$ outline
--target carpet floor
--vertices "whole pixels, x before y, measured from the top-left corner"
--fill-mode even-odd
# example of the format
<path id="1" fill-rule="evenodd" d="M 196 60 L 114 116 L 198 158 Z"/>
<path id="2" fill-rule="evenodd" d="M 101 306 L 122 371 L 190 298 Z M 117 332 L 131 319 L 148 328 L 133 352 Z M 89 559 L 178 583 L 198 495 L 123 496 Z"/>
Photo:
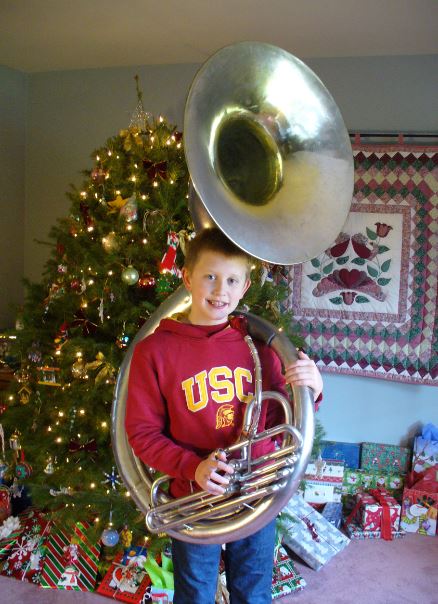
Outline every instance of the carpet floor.
<path id="1" fill-rule="evenodd" d="M 438 604 L 438 538 L 421 536 L 416 534 L 408 534 L 403 538 L 388 542 L 380 540 L 354 540 L 317 573 L 298 560 L 294 560 L 297 568 L 307 582 L 307 586 L 303 590 L 276 600 L 281 604 Z M 0 576 L 0 604 L 104 604 L 108 599 L 96 594 L 90 593 L 42 589 L 30 583 Z"/>

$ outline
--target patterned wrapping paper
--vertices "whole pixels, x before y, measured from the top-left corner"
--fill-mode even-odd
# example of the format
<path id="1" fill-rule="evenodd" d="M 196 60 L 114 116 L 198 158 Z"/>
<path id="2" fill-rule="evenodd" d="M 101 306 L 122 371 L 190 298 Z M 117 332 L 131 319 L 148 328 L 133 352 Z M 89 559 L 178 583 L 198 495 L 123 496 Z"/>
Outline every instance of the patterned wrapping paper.
<path id="1" fill-rule="evenodd" d="M 351 514 L 357 522 L 364 530 L 373 531 L 381 529 L 384 521 L 384 511 L 382 510 L 383 504 L 377 500 L 380 498 L 385 501 L 389 510 L 388 519 L 391 531 L 397 531 L 399 528 L 401 507 L 393 497 L 381 490 L 378 494 L 374 493 L 358 493 L 356 496 L 356 504 Z M 350 520 L 350 516 L 345 523 L 348 524 Z"/>
<path id="2" fill-rule="evenodd" d="M 343 514 L 343 507 L 342 502 L 330 502 L 326 503 L 322 511 L 322 516 L 337 528 L 339 529 L 341 527 Z"/>
<path id="3" fill-rule="evenodd" d="M 272 601 L 294 592 L 302 590 L 307 584 L 303 577 L 298 573 L 292 561 L 286 552 L 284 548 L 280 545 L 276 550 L 273 572 L 272 589 Z"/>
<path id="4" fill-rule="evenodd" d="M 284 508 L 281 517 L 281 528 L 283 544 L 289 548 L 304 560 L 313 570 L 318 570 L 332 558 L 349 544 L 348 538 L 313 508 L 299 495 L 295 494 Z"/>
<path id="5" fill-rule="evenodd" d="M 404 145 L 354 144 L 355 184 L 353 201 L 349 215 L 337 240 L 317 257 L 292 267 L 288 272 L 289 290 L 287 306 L 305 337 L 307 351 L 322 371 L 371 377 L 408 383 L 438 385 L 438 355 L 436 349 L 436 328 L 438 317 L 438 223 L 436 219 L 438 204 L 438 147 Z"/>
<path id="6" fill-rule="evenodd" d="M 59 589 L 81 591 L 94 591 L 97 575 L 97 568 L 100 552 L 100 544 L 91 544 L 85 532 L 89 526 L 87 523 L 77 522 L 73 534 L 69 535 L 58 528 L 53 531 L 47 543 L 46 555 L 40 581 L 41 587 Z"/>
<path id="7" fill-rule="evenodd" d="M 144 564 L 146 560 L 147 550 L 143 547 L 133 547 L 123 553 L 118 553 L 112 564 L 99 585 L 96 592 L 104 596 L 118 600 L 135 604 L 141 603 L 147 588 L 152 583 L 144 568 Z"/>
<path id="8" fill-rule="evenodd" d="M 342 488 L 343 495 L 350 494 L 355 494 L 371 488 L 384 488 L 395 497 L 401 496 L 406 477 L 404 474 L 395 473 L 376 470 L 368 470 L 362 469 L 352 470 L 347 468 L 344 474 L 344 478 Z"/>
<path id="9" fill-rule="evenodd" d="M 424 471 L 431 467 L 438 466 L 438 441 L 434 440 L 428 440 L 418 435 L 414 440 L 412 460 L 412 471 L 419 473 Z"/>
<path id="10" fill-rule="evenodd" d="M 344 462 L 337 460 L 325 460 L 320 457 L 316 460 L 310 462 L 307 466 L 304 478 L 305 483 L 304 496 L 305 501 L 312 503 L 340 502 L 342 494 L 342 486 L 344 471 Z"/>
<path id="11" fill-rule="evenodd" d="M 51 521 L 41 518 L 38 523 L 32 525 L 21 534 L 12 546 L 8 556 L 1 566 L 1 574 L 21 580 L 26 580 L 38 584 L 40 580 L 45 554 L 45 545 L 51 530 Z"/>
<path id="12" fill-rule="evenodd" d="M 361 539 L 359 540 L 370 539 L 382 539 L 381 530 L 371 531 L 363 529 L 354 519 L 352 522 L 345 526 L 345 530 L 349 538 L 354 540 Z M 404 537 L 406 533 L 404 530 L 391 531 L 392 539 Z"/>
<path id="13" fill-rule="evenodd" d="M 39 523 L 42 518 L 42 513 L 32 508 L 18 515 L 19 527 L 2 540 L 0 540 L 0 560 L 3 560 L 9 556 L 12 548 L 19 537 L 25 532 L 31 531 L 35 526 L 39 526 Z"/>
<path id="14" fill-rule="evenodd" d="M 409 469 L 411 455 L 411 451 L 409 448 L 392 445 L 364 442 L 361 447 L 361 468 L 364 469 L 390 471 L 400 473 L 406 473 Z"/>
<path id="15" fill-rule="evenodd" d="M 321 441 L 321 455 L 323 459 L 330 460 L 338 460 L 344 463 L 345 468 L 355 469 L 359 468 L 360 460 L 360 443 L 352 443 L 332 441 Z"/>

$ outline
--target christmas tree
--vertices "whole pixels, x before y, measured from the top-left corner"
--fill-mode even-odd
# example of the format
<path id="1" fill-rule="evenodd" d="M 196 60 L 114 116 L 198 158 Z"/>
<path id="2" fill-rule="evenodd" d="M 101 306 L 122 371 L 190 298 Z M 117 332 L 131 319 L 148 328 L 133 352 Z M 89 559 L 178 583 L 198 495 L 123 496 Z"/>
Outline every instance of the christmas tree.
<path id="1" fill-rule="evenodd" d="M 145 112 L 137 82 L 138 103 L 128 128 L 108 139 L 102 147 L 93 152 L 91 169 L 85 171 L 82 187 L 72 187 L 68 194 L 71 204 L 69 216 L 59 220 L 50 232 L 51 252 L 40 283 L 26 283 L 26 300 L 18 323 L 15 357 L 19 364 L 11 387 L 2 403 L 2 423 L 8 447 L 1 472 L 17 498 L 25 486 L 35 506 L 48 510 L 68 525 L 86 517 L 92 521 L 98 535 L 110 523 L 119 530 L 123 525 L 144 535 L 144 521 L 132 501 L 119 475 L 111 452 L 110 417 L 115 380 L 126 349 L 140 327 L 163 301 L 181 282 L 179 269 L 182 265 L 185 245 L 194 232 L 187 206 L 189 176 L 184 157 L 182 134 L 162 117 L 154 118 Z M 287 287 L 281 283 L 281 268 L 256 262 L 252 286 L 244 302 L 251 311 L 266 318 L 283 329 L 298 344 L 301 340 L 293 334 L 291 314 L 280 311 Z"/>

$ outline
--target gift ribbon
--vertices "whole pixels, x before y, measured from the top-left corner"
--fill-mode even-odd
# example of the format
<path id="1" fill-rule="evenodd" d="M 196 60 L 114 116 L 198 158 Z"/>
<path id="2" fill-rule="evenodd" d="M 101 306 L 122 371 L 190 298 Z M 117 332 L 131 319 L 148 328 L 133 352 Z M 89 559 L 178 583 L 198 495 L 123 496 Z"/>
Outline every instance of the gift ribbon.
<path id="1" fill-rule="evenodd" d="M 144 566 L 151 580 L 152 585 L 155 587 L 174 590 L 173 565 L 171 559 L 163 554 L 161 554 L 162 563 L 161 567 L 153 557 L 148 556 Z"/>
<path id="2" fill-rule="evenodd" d="M 381 491 L 377 489 L 370 489 L 369 493 L 371 494 L 382 507 L 381 528 L 381 537 L 385 540 L 392 540 L 391 521 L 391 509 L 389 503 L 388 503 L 386 494 Z"/>

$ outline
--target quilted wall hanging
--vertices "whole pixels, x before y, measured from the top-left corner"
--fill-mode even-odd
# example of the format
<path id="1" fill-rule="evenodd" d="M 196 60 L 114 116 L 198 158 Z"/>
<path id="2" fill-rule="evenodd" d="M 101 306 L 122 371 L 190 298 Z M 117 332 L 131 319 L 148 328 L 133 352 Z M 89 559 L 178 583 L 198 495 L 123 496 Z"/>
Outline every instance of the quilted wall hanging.
<path id="1" fill-rule="evenodd" d="M 307 351 L 316 361 L 321 371 L 365 376 L 432 385 L 438 385 L 437 287 L 438 267 L 438 147 L 367 145 L 355 144 L 353 148 L 355 163 L 355 182 L 353 202 L 348 218 L 336 242 L 322 254 L 305 263 L 290 268 L 287 275 L 289 288 L 288 305 L 306 342 Z"/>

